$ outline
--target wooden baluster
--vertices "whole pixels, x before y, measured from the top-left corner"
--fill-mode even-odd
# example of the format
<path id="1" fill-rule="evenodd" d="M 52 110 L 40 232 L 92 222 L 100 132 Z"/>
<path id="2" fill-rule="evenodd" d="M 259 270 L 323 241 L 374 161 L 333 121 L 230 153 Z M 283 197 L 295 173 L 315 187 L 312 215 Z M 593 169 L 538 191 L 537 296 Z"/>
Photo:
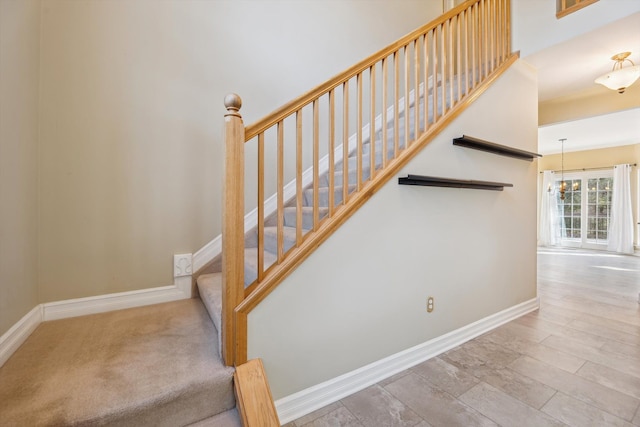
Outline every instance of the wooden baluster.
<path id="1" fill-rule="evenodd" d="M 335 207 L 335 90 L 331 89 L 328 94 L 329 104 L 329 136 L 328 163 L 329 161 L 328 170 L 329 207 L 328 217 L 332 217 Z"/>
<path id="2" fill-rule="evenodd" d="M 314 191 L 313 210 L 313 231 L 317 230 L 319 221 L 319 156 L 319 99 L 314 100 L 312 105 L 313 109 L 313 187 Z"/>
<path id="3" fill-rule="evenodd" d="M 349 170 L 348 166 L 349 148 L 349 82 L 345 81 L 343 84 L 343 155 L 342 159 L 343 165 L 343 206 L 346 205 L 349 195 Z"/>
<path id="4" fill-rule="evenodd" d="M 438 48 L 438 29 L 437 27 L 433 29 L 432 44 L 433 59 L 432 63 L 433 87 L 432 99 L 433 107 L 433 118 L 432 123 L 435 124 L 438 119 L 438 86 L 443 84 L 442 77 L 438 78 L 439 49 Z"/>
<path id="5" fill-rule="evenodd" d="M 507 56 L 511 53 L 511 21 L 510 17 L 511 17 L 510 5 L 511 1 L 505 0 L 505 11 L 504 15 L 505 17 L 505 26 L 506 30 L 505 39 L 506 43 L 505 52 L 505 61 Z"/>
<path id="6" fill-rule="evenodd" d="M 382 167 L 383 169 L 387 166 L 388 144 L 388 119 L 387 115 L 388 103 L 388 57 L 382 58 L 382 109 L 381 113 L 382 119 L 381 127 L 382 137 Z"/>
<path id="7" fill-rule="evenodd" d="M 482 7 L 482 17 L 483 39 L 482 37 L 484 60 L 484 72 L 483 81 L 487 77 L 490 71 L 489 69 L 490 65 L 489 52 L 489 43 L 490 39 L 488 27 L 488 18 L 487 1 L 483 0 L 481 1 Z"/>
<path id="8" fill-rule="evenodd" d="M 475 88 L 478 80 L 477 71 L 478 73 L 477 50 L 477 40 L 478 36 L 477 21 L 477 15 L 478 5 L 479 4 L 475 3 L 472 8 L 471 21 L 471 30 L 469 39 L 471 47 L 471 58 L 472 80 L 472 87 Z"/>
<path id="9" fill-rule="evenodd" d="M 464 48 L 464 60 L 465 96 L 469 94 L 470 84 L 469 86 L 470 75 L 472 75 L 471 67 L 469 61 L 470 40 L 469 33 L 469 16 L 470 8 L 464 11 L 464 41 L 465 39 Z"/>
<path id="10" fill-rule="evenodd" d="M 428 37 L 428 32 L 423 35 L 423 55 L 424 59 L 423 76 L 423 99 L 424 129 L 425 133 L 429 127 L 428 116 L 429 107 L 428 103 L 429 87 L 429 82 L 428 78 L 429 70 L 429 60 Z M 433 80 L 435 81 L 435 77 Z"/>
<path id="11" fill-rule="evenodd" d="M 489 42 L 489 72 L 491 73 L 495 68 L 495 44 L 496 40 L 495 35 L 495 16 L 494 0 L 487 0 L 487 25 L 489 29 L 489 35 L 490 33 Z"/>
<path id="12" fill-rule="evenodd" d="M 265 172 L 264 155 L 264 132 L 261 132 L 258 136 L 258 167 L 257 200 L 257 213 L 258 217 L 257 232 L 257 265 L 257 278 L 258 282 L 262 281 L 264 277 L 264 224 L 265 220 L 264 213 L 264 176 Z"/>
<path id="13" fill-rule="evenodd" d="M 447 50 L 449 78 L 448 77 L 449 85 L 449 105 L 448 110 L 453 109 L 454 101 L 454 82 L 455 78 L 454 71 L 455 60 L 453 46 L 454 48 L 454 37 L 453 39 L 454 30 L 453 17 L 447 21 L 448 32 L 447 43 Z"/>
<path id="14" fill-rule="evenodd" d="M 357 137 L 356 157 L 357 191 L 362 189 L 362 172 L 363 167 L 362 160 L 363 154 L 362 150 L 363 138 L 362 132 L 363 122 L 363 96 L 362 73 L 358 73 L 356 77 L 357 89 L 357 97 L 356 101 L 357 105 L 357 127 L 356 131 Z"/>
<path id="15" fill-rule="evenodd" d="M 408 45 L 405 45 L 403 49 L 404 59 L 404 103 L 404 113 L 405 135 L 405 149 L 409 148 L 410 144 L 410 79 L 411 75 L 410 70 L 410 56 L 408 50 Z"/>
<path id="16" fill-rule="evenodd" d="M 462 23 L 462 18 L 460 13 L 456 20 L 456 64 L 457 86 L 457 91 L 456 104 L 462 97 L 462 74 L 464 71 L 462 67 L 462 54 L 461 45 L 462 29 L 461 31 Z"/>
<path id="17" fill-rule="evenodd" d="M 303 157 L 302 152 L 303 148 L 302 139 L 302 110 L 297 110 L 296 113 L 296 246 L 300 245 L 302 241 L 302 222 L 303 218 L 302 214 L 303 200 L 303 188 L 302 184 L 303 162 Z M 314 193 L 314 200 L 317 196 L 317 193 Z"/>
<path id="18" fill-rule="evenodd" d="M 241 98 L 235 94 L 225 96 L 224 103 L 227 111 L 224 117 L 225 125 L 224 131 L 225 139 L 225 158 L 222 242 L 222 353 L 224 363 L 228 366 L 233 366 L 235 362 L 235 349 L 236 341 L 235 332 L 234 311 L 244 298 L 244 156 L 245 130 L 242 118 L 239 111 L 242 103 Z"/>
<path id="19" fill-rule="evenodd" d="M 419 83 L 420 77 L 420 51 L 418 43 L 418 39 L 416 39 L 413 46 L 414 50 L 414 99 L 413 103 L 414 107 L 414 139 L 418 138 L 420 131 L 419 127 L 420 121 L 419 109 L 420 95 L 420 87 Z"/>
<path id="20" fill-rule="evenodd" d="M 370 156 L 370 175 L 369 180 L 371 181 L 375 176 L 375 140 L 376 128 L 375 124 L 376 110 L 376 80 L 375 64 L 369 68 L 370 86 L 370 119 L 369 134 Z"/>
<path id="21" fill-rule="evenodd" d="M 503 19 L 503 15 L 502 0 L 498 0 L 496 3 L 496 15 L 494 19 L 496 23 L 496 48 L 497 62 L 497 66 L 501 65 L 504 58 L 503 53 L 504 34 Z"/>
<path id="22" fill-rule="evenodd" d="M 441 112 L 441 116 L 445 115 L 447 110 L 446 95 L 446 85 L 452 83 L 448 78 L 446 71 L 447 63 L 447 52 L 446 45 L 447 41 L 446 36 L 446 30 L 445 23 L 440 25 L 440 40 L 441 44 L 440 49 L 440 59 L 442 82 L 441 98 L 440 101 L 442 110 Z"/>
<path id="23" fill-rule="evenodd" d="M 394 131 L 394 158 L 397 158 L 399 150 L 399 94 L 400 90 L 399 77 L 399 62 L 398 51 L 393 52 L 394 68 Z"/>
<path id="24" fill-rule="evenodd" d="M 283 238 L 284 234 L 284 123 L 282 120 L 277 123 L 277 255 L 278 263 L 282 262 L 284 254 L 284 242 Z"/>

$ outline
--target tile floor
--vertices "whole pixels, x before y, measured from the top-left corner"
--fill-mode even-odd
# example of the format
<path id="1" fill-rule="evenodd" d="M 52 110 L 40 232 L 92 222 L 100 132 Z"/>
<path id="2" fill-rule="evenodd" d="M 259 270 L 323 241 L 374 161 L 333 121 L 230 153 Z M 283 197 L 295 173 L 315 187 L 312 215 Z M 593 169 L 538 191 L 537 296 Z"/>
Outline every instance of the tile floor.
<path id="1" fill-rule="evenodd" d="M 540 309 L 412 368 L 290 423 L 285 427 L 360 426 L 537 426 L 640 426 L 640 305 L 638 301 L 640 290 L 640 258 L 593 251 L 541 249 L 538 254 L 538 286 Z"/>

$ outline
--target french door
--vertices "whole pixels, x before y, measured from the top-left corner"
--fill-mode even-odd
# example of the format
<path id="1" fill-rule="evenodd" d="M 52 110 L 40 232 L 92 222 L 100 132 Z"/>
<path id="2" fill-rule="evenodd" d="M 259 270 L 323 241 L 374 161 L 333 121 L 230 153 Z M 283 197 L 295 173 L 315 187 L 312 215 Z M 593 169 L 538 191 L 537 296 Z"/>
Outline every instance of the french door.
<path id="1" fill-rule="evenodd" d="M 609 229 L 613 188 L 613 169 L 605 170 L 564 173 L 564 185 L 561 178 L 556 181 L 559 214 L 561 218 L 562 236 L 561 245 L 565 246 L 596 249 L 606 249 Z M 561 187 L 565 187 L 564 200 L 561 200 Z"/>

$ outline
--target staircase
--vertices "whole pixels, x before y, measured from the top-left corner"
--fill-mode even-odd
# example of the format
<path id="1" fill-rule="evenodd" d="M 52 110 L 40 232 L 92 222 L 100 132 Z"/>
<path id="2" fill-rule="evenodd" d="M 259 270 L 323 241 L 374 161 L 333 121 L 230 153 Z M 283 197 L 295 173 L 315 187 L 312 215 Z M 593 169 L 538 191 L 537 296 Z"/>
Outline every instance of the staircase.
<path id="1" fill-rule="evenodd" d="M 400 111 L 396 121 L 392 110 L 387 116 L 385 126 L 386 140 L 383 141 L 383 125 L 377 126 L 373 135 L 374 171 L 379 171 L 385 163 L 399 156 L 406 147 L 405 134 L 411 142 L 415 137 L 416 116 L 418 123 L 418 132 L 425 132 L 424 93 L 422 89 L 416 104 L 412 93 L 408 111 Z M 313 182 L 306 185 L 303 191 L 301 214 L 299 215 L 295 197 L 286 201 L 283 212 L 283 249 L 285 253 L 296 246 L 297 223 L 300 217 L 303 237 L 314 229 L 314 208 L 315 192 L 318 191 L 318 220 L 321 221 L 328 216 L 330 208 L 330 172 L 326 171 L 319 176 L 317 189 Z M 333 171 L 333 205 L 335 209 L 343 204 L 344 194 L 352 195 L 358 188 L 358 157 L 361 162 L 360 182 L 367 182 L 371 177 L 371 161 L 372 140 L 365 129 L 366 134 L 360 151 L 355 147 L 349 150 L 347 161 L 347 179 L 345 179 L 343 160 L 336 162 Z M 197 282 L 200 295 L 218 330 L 221 326 L 222 318 L 222 281 L 221 264 L 219 259 L 210 265 L 207 272 L 198 277 Z M 258 231 L 255 227 L 245 232 L 244 265 L 244 284 L 246 289 L 258 279 Z M 278 261 L 278 235 L 277 214 L 273 213 L 266 218 L 264 228 L 264 249 L 262 253 L 265 271 Z M 464 96 L 465 92 L 464 86 L 459 92 L 457 83 L 443 86 L 440 81 L 435 87 L 430 87 L 427 92 L 427 102 L 432 105 L 434 97 L 441 97 L 443 89 L 447 92 L 452 88 L 456 96 Z M 448 96 L 447 103 L 437 108 L 438 116 L 451 107 Z M 427 115 L 427 127 L 433 125 L 433 111 Z M 399 135 L 397 148 L 395 142 L 395 135 Z M 349 139 L 355 139 L 355 135 Z"/>

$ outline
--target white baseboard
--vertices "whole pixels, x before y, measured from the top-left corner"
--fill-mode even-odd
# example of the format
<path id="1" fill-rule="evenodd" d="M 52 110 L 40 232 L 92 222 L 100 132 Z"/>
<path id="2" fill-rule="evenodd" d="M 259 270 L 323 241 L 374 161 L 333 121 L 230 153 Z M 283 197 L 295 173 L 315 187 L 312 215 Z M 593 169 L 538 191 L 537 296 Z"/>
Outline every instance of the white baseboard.
<path id="1" fill-rule="evenodd" d="M 0 368 L 30 335 L 42 321 L 43 316 L 41 304 L 36 306 L 24 316 L 5 333 L 0 338 Z"/>
<path id="2" fill-rule="evenodd" d="M 136 307 L 184 299 L 191 297 L 191 276 L 175 277 L 174 285 L 117 293 L 81 298 L 60 301 L 42 304 L 43 321 L 60 319 Z"/>
<path id="3" fill-rule="evenodd" d="M 382 380 L 438 355 L 510 321 L 539 308 L 539 298 L 534 298 L 446 334 L 390 356 L 330 380 L 277 400 L 275 404 L 281 424 L 285 424 L 357 392 Z"/>
<path id="4" fill-rule="evenodd" d="M 190 276 L 174 278 L 174 285 L 161 287 L 117 293 L 39 304 L 30 311 L 0 338 L 0 365 L 1 367 L 29 336 L 42 321 L 46 321 L 79 316 L 142 306 L 191 298 L 192 280 Z"/>

